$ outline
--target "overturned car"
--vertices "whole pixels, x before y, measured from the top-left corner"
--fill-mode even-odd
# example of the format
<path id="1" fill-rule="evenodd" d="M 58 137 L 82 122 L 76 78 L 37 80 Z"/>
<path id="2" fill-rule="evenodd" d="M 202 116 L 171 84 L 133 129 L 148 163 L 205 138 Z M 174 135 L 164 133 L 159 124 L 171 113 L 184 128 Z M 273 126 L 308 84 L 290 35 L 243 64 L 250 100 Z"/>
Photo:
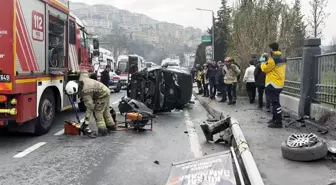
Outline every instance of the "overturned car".
<path id="1" fill-rule="evenodd" d="M 139 101 L 145 104 L 146 106 L 154 111 L 154 113 L 159 112 L 164 112 L 169 111 L 175 109 L 183 109 L 184 105 L 188 104 L 190 102 L 192 95 L 192 78 L 190 74 L 186 69 L 176 66 L 168 66 L 164 67 L 156 66 L 155 67 L 147 68 L 143 70 L 132 73 L 129 82 L 127 90 L 127 95 L 128 97 Z"/>

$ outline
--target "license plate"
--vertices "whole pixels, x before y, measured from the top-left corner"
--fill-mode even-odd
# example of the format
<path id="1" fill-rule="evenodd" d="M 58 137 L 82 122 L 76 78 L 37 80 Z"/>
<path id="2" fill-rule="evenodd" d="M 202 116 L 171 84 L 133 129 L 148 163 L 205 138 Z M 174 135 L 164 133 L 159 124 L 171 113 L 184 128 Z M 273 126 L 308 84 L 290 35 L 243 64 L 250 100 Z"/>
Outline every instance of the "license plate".
<path id="1" fill-rule="evenodd" d="M 8 74 L 0 74 L 0 82 L 10 82 L 10 75 Z"/>

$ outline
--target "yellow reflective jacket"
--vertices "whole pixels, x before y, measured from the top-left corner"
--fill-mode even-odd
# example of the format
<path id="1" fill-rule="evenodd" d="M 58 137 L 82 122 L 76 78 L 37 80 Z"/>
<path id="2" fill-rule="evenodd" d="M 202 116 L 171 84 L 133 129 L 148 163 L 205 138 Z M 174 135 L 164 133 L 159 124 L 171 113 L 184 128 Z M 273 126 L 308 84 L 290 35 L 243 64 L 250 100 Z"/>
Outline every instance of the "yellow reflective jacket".
<path id="1" fill-rule="evenodd" d="M 199 70 L 197 72 L 197 81 L 202 81 L 202 72 L 203 71 Z"/>
<path id="2" fill-rule="evenodd" d="M 285 61 L 281 58 L 281 53 L 280 51 L 276 51 L 276 53 L 275 51 L 271 57 L 270 56 L 267 62 L 261 64 L 261 69 L 265 74 L 266 72 L 265 87 L 266 87 L 270 85 L 277 89 L 281 89 L 284 87 L 285 77 L 286 65 Z"/>

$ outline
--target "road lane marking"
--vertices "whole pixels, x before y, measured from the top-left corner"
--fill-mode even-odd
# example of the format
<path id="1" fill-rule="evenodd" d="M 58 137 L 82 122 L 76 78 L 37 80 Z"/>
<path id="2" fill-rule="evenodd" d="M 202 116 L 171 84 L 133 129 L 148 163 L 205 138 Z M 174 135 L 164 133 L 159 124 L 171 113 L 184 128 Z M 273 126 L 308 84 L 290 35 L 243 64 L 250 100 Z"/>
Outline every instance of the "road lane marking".
<path id="1" fill-rule="evenodd" d="M 32 152 L 37 149 L 46 144 L 46 142 L 40 142 L 36 144 L 17 154 L 14 156 L 12 157 L 15 158 L 21 158 Z"/>
<path id="2" fill-rule="evenodd" d="M 54 134 L 56 136 L 58 136 L 64 134 L 64 129 L 63 129 L 59 131 Z"/>
<path id="3" fill-rule="evenodd" d="M 59 136 L 64 134 L 64 129 L 61 129 L 61 130 L 55 133 L 54 136 Z M 79 121 L 82 123 L 83 122 L 85 118 L 83 118 Z"/>
<path id="4" fill-rule="evenodd" d="M 119 100 L 114 102 L 113 101 L 112 105 L 118 104 L 119 102 Z"/>
<path id="5" fill-rule="evenodd" d="M 199 142 L 197 131 L 196 131 L 194 123 L 193 123 L 189 114 L 188 110 L 185 110 L 184 113 L 185 118 L 185 122 L 187 129 L 190 142 L 191 151 L 193 152 L 194 156 L 195 157 L 199 157 L 203 156 L 203 154 L 200 143 Z"/>

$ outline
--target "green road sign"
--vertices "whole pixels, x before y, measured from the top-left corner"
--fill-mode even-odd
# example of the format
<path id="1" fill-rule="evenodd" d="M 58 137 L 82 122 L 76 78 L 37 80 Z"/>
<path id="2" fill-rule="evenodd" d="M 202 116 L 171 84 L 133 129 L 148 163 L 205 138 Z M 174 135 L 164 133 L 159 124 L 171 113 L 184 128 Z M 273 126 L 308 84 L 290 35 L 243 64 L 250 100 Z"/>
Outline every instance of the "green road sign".
<path id="1" fill-rule="evenodd" d="M 211 39 L 211 35 L 203 35 L 202 38 L 202 42 L 205 43 L 213 41 Z"/>

